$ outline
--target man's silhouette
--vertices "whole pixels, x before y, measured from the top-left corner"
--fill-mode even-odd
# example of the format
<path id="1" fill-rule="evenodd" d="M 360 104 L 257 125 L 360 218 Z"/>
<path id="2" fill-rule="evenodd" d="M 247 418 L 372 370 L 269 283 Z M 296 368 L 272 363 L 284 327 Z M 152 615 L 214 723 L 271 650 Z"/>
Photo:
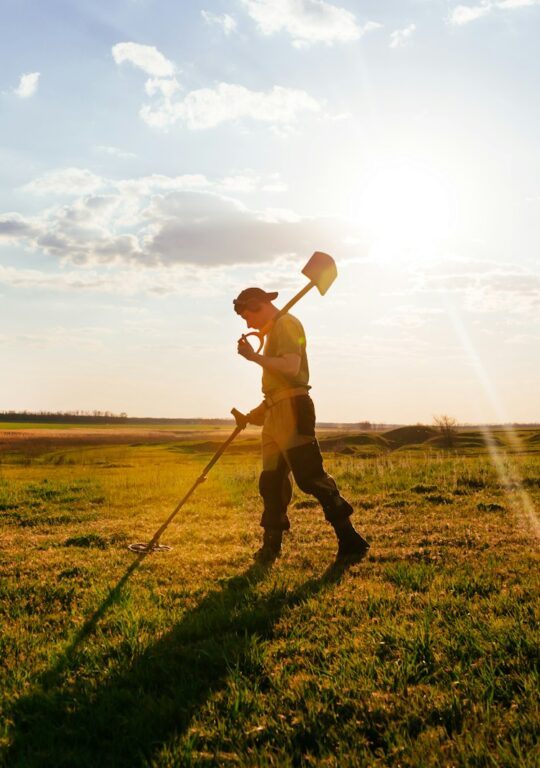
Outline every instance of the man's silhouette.
<path id="1" fill-rule="evenodd" d="M 274 292 L 268 293 L 259 288 L 247 288 L 233 301 L 235 312 L 244 319 L 248 327 L 260 330 L 271 327 L 266 334 L 263 354 L 256 353 L 247 340 L 241 338 L 238 344 L 238 353 L 247 360 L 261 366 L 264 401 L 244 417 L 245 422 L 262 426 L 262 443 L 263 467 L 259 482 L 259 489 L 265 505 L 260 525 L 264 528 L 263 544 L 254 557 L 259 561 L 270 562 L 280 554 L 283 532 L 290 527 L 287 508 L 292 496 L 291 472 L 300 490 L 316 497 L 324 510 L 325 517 L 334 528 L 338 541 L 337 563 L 358 562 L 369 551 L 369 544 L 354 528 L 349 520 L 354 508 L 341 496 L 333 478 L 325 472 L 319 446 L 315 434 L 315 412 L 313 402 L 309 394 L 309 370 L 307 357 L 305 332 L 299 320 L 288 313 L 281 315 L 273 303 L 278 294 Z"/>

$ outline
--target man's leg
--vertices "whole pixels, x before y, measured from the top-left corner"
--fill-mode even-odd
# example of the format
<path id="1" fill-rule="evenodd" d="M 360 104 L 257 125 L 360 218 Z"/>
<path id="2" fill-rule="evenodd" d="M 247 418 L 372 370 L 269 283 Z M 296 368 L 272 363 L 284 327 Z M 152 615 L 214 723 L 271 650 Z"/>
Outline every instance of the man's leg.
<path id="1" fill-rule="evenodd" d="M 264 507 L 260 525 L 264 528 L 263 544 L 260 550 L 256 553 L 256 559 L 263 562 L 270 562 L 279 555 L 281 547 L 283 531 L 290 529 L 290 524 L 287 514 L 287 508 L 292 496 L 292 485 L 290 479 L 290 470 L 284 457 L 279 448 L 269 435 L 263 432 L 263 468 L 259 481 L 259 490 L 263 501 Z"/>
<path id="2" fill-rule="evenodd" d="M 338 542 L 337 562 L 358 562 L 366 555 L 369 549 L 369 544 L 354 528 L 349 518 L 353 511 L 352 506 L 341 495 L 333 478 L 325 472 L 319 446 L 315 439 L 310 442 L 287 451 L 286 454 L 296 482 L 302 491 L 316 497 L 322 506 L 325 517 L 331 524 L 336 534 Z"/>
<path id="3" fill-rule="evenodd" d="M 352 506 L 342 497 L 334 480 L 324 469 L 322 457 L 317 440 L 313 438 L 305 444 L 289 449 L 286 453 L 287 460 L 299 488 L 305 493 L 315 496 L 322 506 L 325 517 L 332 524 L 348 520 L 353 511 Z"/>
<path id="4" fill-rule="evenodd" d="M 353 511 L 352 506 L 341 495 L 333 478 L 324 470 L 323 461 L 318 443 L 315 436 L 315 411 L 310 397 L 294 398 L 288 417 L 286 410 L 283 415 L 284 423 L 291 417 L 294 422 L 294 435 L 289 428 L 288 448 L 285 452 L 286 458 L 299 488 L 306 493 L 315 496 L 322 506 L 326 518 L 334 528 L 339 544 L 337 560 L 361 559 L 368 552 L 369 544 L 354 528 L 349 519 Z"/>

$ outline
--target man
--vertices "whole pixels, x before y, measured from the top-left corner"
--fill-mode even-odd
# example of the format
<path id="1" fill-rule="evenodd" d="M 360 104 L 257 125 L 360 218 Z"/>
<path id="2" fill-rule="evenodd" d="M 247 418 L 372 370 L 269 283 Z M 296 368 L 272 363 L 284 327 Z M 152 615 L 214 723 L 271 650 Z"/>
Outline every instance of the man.
<path id="1" fill-rule="evenodd" d="M 259 288 L 246 288 L 233 302 L 235 311 L 244 319 L 248 327 L 266 331 L 263 354 L 257 354 L 243 336 L 238 343 L 238 353 L 247 360 L 261 366 L 264 401 L 244 417 L 241 426 L 250 423 L 262 426 L 262 447 L 263 467 L 258 486 L 265 506 L 260 524 L 264 528 L 263 545 L 254 557 L 261 562 L 272 562 L 280 554 L 283 531 L 290 529 L 287 508 L 292 496 L 291 471 L 300 490 L 316 497 L 322 506 L 326 518 L 334 528 L 338 541 L 337 563 L 359 562 L 367 553 L 370 545 L 354 528 L 349 519 L 353 508 L 340 494 L 333 478 L 325 472 L 319 446 L 315 436 L 315 408 L 309 394 L 309 371 L 307 358 L 305 333 L 299 320 L 288 313 L 280 316 L 279 311 L 272 303 L 278 296 L 277 292 L 268 293 Z"/>

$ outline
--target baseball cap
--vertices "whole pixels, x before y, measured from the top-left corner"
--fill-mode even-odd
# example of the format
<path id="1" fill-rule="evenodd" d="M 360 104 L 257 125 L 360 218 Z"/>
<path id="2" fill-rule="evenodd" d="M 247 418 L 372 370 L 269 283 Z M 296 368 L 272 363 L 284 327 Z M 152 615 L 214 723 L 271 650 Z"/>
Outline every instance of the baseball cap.
<path id="1" fill-rule="evenodd" d="M 244 289 L 233 302 L 234 308 L 237 314 L 241 314 L 250 304 L 256 305 L 257 304 L 268 303 L 277 298 L 279 292 L 268 292 L 256 287 L 249 287 L 251 288 Z"/>

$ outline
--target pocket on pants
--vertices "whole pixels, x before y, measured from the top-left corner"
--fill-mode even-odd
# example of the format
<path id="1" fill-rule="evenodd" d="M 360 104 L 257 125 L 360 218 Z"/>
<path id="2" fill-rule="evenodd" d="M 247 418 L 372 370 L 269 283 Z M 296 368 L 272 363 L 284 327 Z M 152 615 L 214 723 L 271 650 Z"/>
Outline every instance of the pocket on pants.
<path id="1" fill-rule="evenodd" d="M 292 399 L 294 411 L 296 419 L 296 425 L 298 434 L 311 437 L 315 437 L 315 411 L 312 399 L 307 395 L 300 395 Z"/>

